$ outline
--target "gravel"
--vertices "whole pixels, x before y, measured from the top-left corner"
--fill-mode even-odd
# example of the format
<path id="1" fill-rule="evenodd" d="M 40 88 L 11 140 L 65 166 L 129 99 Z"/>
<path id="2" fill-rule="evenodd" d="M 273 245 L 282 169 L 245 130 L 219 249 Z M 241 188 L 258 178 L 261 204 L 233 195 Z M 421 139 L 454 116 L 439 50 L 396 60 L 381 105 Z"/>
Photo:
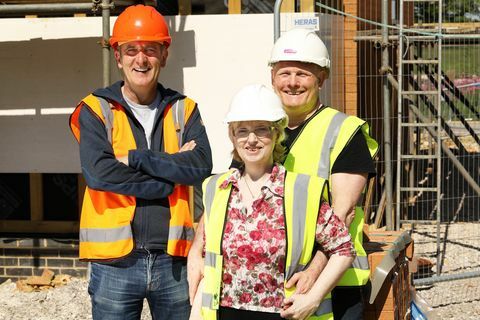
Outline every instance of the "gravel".
<path id="1" fill-rule="evenodd" d="M 72 278 L 67 285 L 44 291 L 27 293 L 18 291 L 15 284 L 9 280 L 0 285 L 0 320 L 91 320 L 91 305 L 87 290 L 87 283 L 85 279 Z M 441 319 L 470 320 L 480 320 L 480 277 L 475 278 L 444 282 L 440 282 L 427 286 L 416 288 L 417 292 L 432 308 L 435 317 L 429 316 L 429 320 Z M 465 272 L 480 271 L 480 223 L 458 223 L 447 225 L 443 225 L 441 230 L 443 259 L 442 274 L 460 274 Z M 428 259 L 434 263 L 430 276 L 436 271 L 436 231 L 435 226 L 417 226 L 414 230 L 412 236 L 415 241 L 415 254 Z M 141 320 L 151 319 L 148 310 L 148 306 L 145 302 Z"/>
<path id="2" fill-rule="evenodd" d="M 437 315 L 436 319 L 475 320 L 480 319 L 480 277 L 444 282 L 438 282 L 431 285 L 417 288 L 417 293 L 423 297 Z M 463 223 L 458 221 L 457 223 L 443 223 L 440 228 L 440 247 L 442 262 L 441 275 L 460 275 L 480 271 L 480 223 L 476 222 Z M 433 276 L 437 270 L 436 257 L 437 248 L 436 225 L 419 225 L 414 228 L 412 236 L 415 247 L 415 255 L 429 259 L 434 265 L 427 276 Z"/>
<path id="3" fill-rule="evenodd" d="M 91 320 L 91 304 L 87 289 L 88 284 L 86 279 L 82 279 L 73 278 L 67 285 L 39 292 L 21 292 L 16 289 L 16 284 L 9 280 L 0 285 L 0 320 Z M 141 319 L 146 320 L 151 319 L 148 309 L 148 305 L 145 302 Z"/>

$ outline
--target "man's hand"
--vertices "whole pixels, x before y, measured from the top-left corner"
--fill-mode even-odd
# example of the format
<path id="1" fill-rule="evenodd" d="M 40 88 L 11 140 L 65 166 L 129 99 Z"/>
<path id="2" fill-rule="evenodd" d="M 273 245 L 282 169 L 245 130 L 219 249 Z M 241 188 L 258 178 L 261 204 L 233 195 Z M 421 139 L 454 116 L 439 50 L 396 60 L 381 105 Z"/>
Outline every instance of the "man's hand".
<path id="1" fill-rule="evenodd" d="M 280 314 L 282 318 L 298 320 L 302 320 L 306 319 L 314 313 L 317 309 L 320 303 L 320 299 L 315 299 L 312 294 L 299 294 L 295 293 L 291 297 L 284 299 L 284 310 Z"/>
<path id="2" fill-rule="evenodd" d="M 194 149 L 196 145 L 195 141 L 193 140 L 186 142 L 179 150 L 178 152 L 190 151 Z"/>
<path id="3" fill-rule="evenodd" d="M 201 252 L 199 256 L 197 253 L 190 252 L 188 256 L 187 265 L 187 279 L 189 287 L 189 294 L 190 304 L 192 305 L 194 301 L 195 295 L 196 295 L 199 284 L 203 277 L 204 267 L 204 260 L 201 255 Z"/>
<path id="4" fill-rule="evenodd" d="M 320 251 L 317 251 L 308 268 L 302 271 L 296 273 L 289 279 L 285 285 L 286 289 L 296 286 L 296 290 L 295 293 L 299 294 L 306 293 L 310 290 L 313 285 L 328 262 L 328 259 L 324 253 Z"/>

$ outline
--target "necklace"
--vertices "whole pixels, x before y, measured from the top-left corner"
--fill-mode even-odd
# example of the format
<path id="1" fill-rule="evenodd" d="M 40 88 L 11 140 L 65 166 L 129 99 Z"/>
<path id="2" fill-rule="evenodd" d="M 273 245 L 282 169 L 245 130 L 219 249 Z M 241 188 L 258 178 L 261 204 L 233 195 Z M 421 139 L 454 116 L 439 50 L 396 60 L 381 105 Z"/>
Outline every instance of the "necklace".
<path id="1" fill-rule="evenodd" d="M 256 199 L 255 195 L 254 194 L 251 189 L 246 177 L 247 176 L 243 176 L 244 182 L 245 180 L 245 185 L 246 185 L 249 192 L 252 198 L 252 199 Z M 261 186 L 262 186 L 263 186 L 265 182 L 266 182 L 269 177 L 269 175 L 265 175 L 267 176 L 263 178 L 261 182 Z M 260 191 L 258 192 L 257 197 L 258 197 L 259 193 L 260 195 L 261 189 L 262 187 L 260 187 Z"/>

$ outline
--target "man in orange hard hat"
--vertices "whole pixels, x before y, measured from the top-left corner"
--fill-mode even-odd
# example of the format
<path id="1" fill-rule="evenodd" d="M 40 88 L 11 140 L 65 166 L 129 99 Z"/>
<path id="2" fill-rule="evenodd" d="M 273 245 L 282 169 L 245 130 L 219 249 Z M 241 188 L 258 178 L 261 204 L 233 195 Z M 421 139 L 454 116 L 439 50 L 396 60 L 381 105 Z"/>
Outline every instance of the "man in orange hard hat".
<path id="1" fill-rule="evenodd" d="M 117 18 L 110 41 L 118 67 L 124 79 L 108 87 L 96 90 L 80 102 L 70 118 L 70 126 L 79 143 L 82 171 L 87 184 L 80 221 L 80 259 L 92 262 L 89 288 L 92 304 L 93 319 L 140 319 L 144 299 L 147 299 L 153 319 L 187 320 L 190 312 L 186 266 L 186 258 L 194 235 L 193 224 L 188 204 L 188 185 L 197 184 L 210 175 L 212 167 L 211 150 L 196 102 L 177 92 L 163 87 L 158 81 L 162 69 L 166 64 L 171 37 L 163 16 L 151 7 L 138 5 L 129 7 Z"/>

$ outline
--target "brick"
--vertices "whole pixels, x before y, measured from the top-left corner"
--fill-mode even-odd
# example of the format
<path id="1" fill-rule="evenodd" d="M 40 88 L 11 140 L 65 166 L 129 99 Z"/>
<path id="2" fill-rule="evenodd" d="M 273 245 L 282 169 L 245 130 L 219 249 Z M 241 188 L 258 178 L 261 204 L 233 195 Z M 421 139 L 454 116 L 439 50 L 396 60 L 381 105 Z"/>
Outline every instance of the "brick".
<path id="1" fill-rule="evenodd" d="M 0 258 L 0 265 L 3 266 L 18 266 L 18 258 L 14 258 L 6 257 L 4 258 Z"/>
<path id="2" fill-rule="evenodd" d="M 44 248 L 40 249 L 36 249 L 32 250 L 32 254 L 33 256 L 44 257 L 59 257 L 59 250 L 57 249 L 51 249 Z"/>
<path id="3" fill-rule="evenodd" d="M 0 267 L 0 276 L 3 276 L 5 273 L 5 268 Z"/>
<path id="4" fill-rule="evenodd" d="M 41 276 L 43 274 L 44 270 L 44 268 L 40 268 L 38 269 L 34 269 L 33 271 L 33 275 L 37 276 Z M 55 274 L 60 274 L 60 269 L 56 268 L 49 268 L 47 269 Z"/>
<path id="5" fill-rule="evenodd" d="M 79 252 L 76 250 L 62 250 L 60 251 L 59 252 L 59 257 L 64 258 L 73 258 L 78 259 L 79 257 Z"/>
<path id="6" fill-rule="evenodd" d="M 15 282 L 19 280 L 18 277 L 10 277 L 0 276 L 0 284 L 1 284 L 10 279 L 13 282 Z"/>
<path id="7" fill-rule="evenodd" d="M 17 241 L 16 239 L 8 238 L 4 238 L 0 240 L 0 247 L 3 248 L 16 248 L 17 246 Z"/>
<path id="8" fill-rule="evenodd" d="M 355 77 L 350 77 L 350 76 L 345 78 L 345 84 L 347 87 L 348 88 L 353 85 L 354 86 L 358 85 L 357 84 L 357 78 Z"/>
<path id="9" fill-rule="evenodd" d="M 87 276 L 87 269 L 61 269 L 59 274 L 65 274 L 70 275 L 74 277 L 81 278 L 86 278 Z"/>
<path id="10" fill-rule="evenodd" d="M 20 248 L 39 248 L 44 246 L 44 239 L 40 239 L 34 238 L 36 239 L 21 239 L 17 241 L 19 249 Z"/>
<path id="11" fill-rule="evenodd" d="M 77 258 L 75 261 L 74 259 L 74 267 L 87 268 L 88 266 L 88 262 L 78 260 Z"/>
<path id="12" fill-rule="evenodd" d="M 72 259 L 47 259 L 47 266 L 50 267 L 73 267 L 74 264 Z"/>
<path id="13" fill-rule="evenodd" d="M 13 276 L 32 276 L 33 274 L 33 269 L 31 268 L 7 268 L 6 271 L 6 275 Z"/>
<path id="14" fill-rule="evenodd" d="M 12 257 L 13 256 L 32 256 L 32 250 L 30 249 L 4 249 L 4 255 Z"/>
<path id="15" fill-rule="evenodd" d="M 44 267 L 46 262 L 45 263 L 45 259 L 41 258 L 19 258 L 19 266 L 25 266 L 40 267 Z"/>
<path id="16" fill-rule="evenodd" d="M 77 248 L 78 246 L 78 240 L 68 239 L 64 240 L 46 239 L 46 247 L 53 248 L 60 248 L 58 249 L 65 248 Z"/>

